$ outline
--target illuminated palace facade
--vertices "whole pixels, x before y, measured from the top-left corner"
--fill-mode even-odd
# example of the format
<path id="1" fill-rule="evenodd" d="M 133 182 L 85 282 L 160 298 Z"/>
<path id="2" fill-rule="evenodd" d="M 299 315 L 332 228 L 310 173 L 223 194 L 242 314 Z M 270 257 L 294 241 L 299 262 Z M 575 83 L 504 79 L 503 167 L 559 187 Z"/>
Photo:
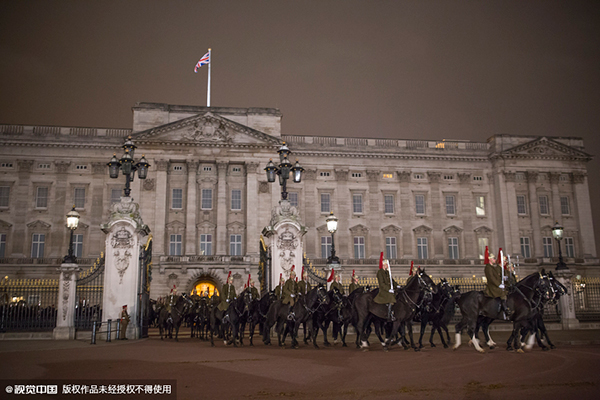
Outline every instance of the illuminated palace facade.
<path id="1" fill-rule="evenodd" d="M 230 270 L 240 288 L 250 272 L 256 280 L 262 230 L 270 223 L 271 211 L 281 198 L 279 183 L 268 183 L 264 169 L 270 158 L 278 158 L 277 151 L 284 141 L 292 151 L 291 162 L 297 159 L 305 169 L 301 183 L 288 183 L 289 198 L 308 230 L 303 239 L 303 250 L 317 272 L 324 270 L 332 246 L 325 220 L 332 210 L 339 220 L 335 241 L 336 254 L 341 258 L 343 278 L 348 278 L 354 268 L 359 276 L 375 276 L 381 250 L 390 259 L 394 275 L 407 275 L 411 259 L 434 275 L 453 277 L 482 276 L 485 245 L 495 252 L 501 247 L 515 259 L 518 255 L 522 271 L 556 266 L 559 242 L 552 238 L 552 228 L 557 222 L 565 228 L 560 244 L 564 260 L 573 272 L 595 276 L 598 269 L 586 166 L 590 158 L 581 138 L 495 135 L 482 142 L 378 139 L 377 132 L 368 132 L 366 138 L 282 135 L 281 114 L 278 109 L 205 107 L 139 103 L 133 107 L 133 129 L 116 129 L 13 125 L 0 125 L 0 273 L 11 278 L 56 277 L 56 268 L 68 250 L 69 233 L 65 216 L 74 204 L 81 217 L 73 240 L 80 265 L 89 266 L 104 251 L 105 235 L 99 227 L 109 219 L 110 205 L 122 197 L 125 178 L 110 179 L 107 164 L 129 135 L 137 147 L 135 159 L 144 154 L 151 166 L 146 180 L 134 179 L 130 196 L 140 205 L 141 216 L 153 235 L 153 264 L 151 298 L 166 294 L 173 285 L 185 291 L 204 281 L 220 287 Z"/>

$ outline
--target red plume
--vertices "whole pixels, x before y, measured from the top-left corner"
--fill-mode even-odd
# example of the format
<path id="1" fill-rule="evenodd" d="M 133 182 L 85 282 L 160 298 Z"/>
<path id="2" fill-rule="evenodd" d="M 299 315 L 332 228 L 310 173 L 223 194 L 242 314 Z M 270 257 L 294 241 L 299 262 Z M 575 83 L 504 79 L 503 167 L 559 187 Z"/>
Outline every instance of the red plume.
<path id="1" fill-rule="evenodd" d="M 292 265 L 291 270 L 292 271 L 296 270 L 295 269 L 295 265 Z"/>
<path id="2" fill-rule="evenodd" d="M 382 269 L 383 267 L 383 252 L 381 252 L 380 256 L 379 265 L 379 269 Z"/>
<path id="3" fill-rule="evenodd" d="M 280 283 L 282 279 L 282 273 L 280 273 L 280 281 L 279 279 Z"/>
<path id="4" fill-rule="evenodd" d="M 227 279 L 228 281 L 231 275 L 231 271 L 229 271 Z"/>
<path id="5" fill-rule="evenodd" d="M 332 267 L 331 273 L 328 279 L 327 280 L 328 283 L 333 281 L 335 276 L 335 272 L 333 268 Z"/>
<path id="6" fill-rule="evenodd" d="M 409 275 L 411 276 L 413 275 L 413 271 L 414 263 L 411 259 L 411 265 Z"/>
<path id="7" fill-rule="evenodd" d="M 488 246 L 486 246 L 484 256 L 484 264 L 489 264 L 490 260 L 489 262 L 489 251 Z"/>
<path id="8" fill-rule="evenodd" d="M 302 265 L 301 278 L 302 279 L 304 279 L 304 265 Z"/>
<path id="9" fill-rule="evenodd" d="M 503 263 L 503 259 L 502 261 L 501 256 L 502 248 L 499 248 L 498 256 L 497 258 L 497 262 L 502 263 Z"/>
<path id="10" fill-rule="evenodd" d="M 245 284 L 249 287 L 250 285 L 251 275 L 250 273 L 248 276 L 247 284 Z"/>
<path id="11" fill-rule="evenodd" d="M 298 277 L 297 278 L 296 276 L 295 281 L 298 282 Z"/>
<path id="12" fill-rule="evenodd" d="M 355 271 L 353 268 L 352 277 L 356 276 L 355 275 Z"/>

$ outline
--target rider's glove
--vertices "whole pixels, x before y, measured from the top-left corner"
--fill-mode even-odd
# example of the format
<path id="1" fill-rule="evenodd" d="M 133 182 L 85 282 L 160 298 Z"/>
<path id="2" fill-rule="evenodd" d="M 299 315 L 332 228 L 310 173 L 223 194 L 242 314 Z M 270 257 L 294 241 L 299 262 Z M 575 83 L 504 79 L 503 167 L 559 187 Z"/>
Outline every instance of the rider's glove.
<path id="1" fill-rule="evenodd" d="M 293 294 L 290 295 L 292 298 L 296 296 Z"/>
<path id="2" fill-rule="evenodd" d="M 391 293 L 394 293 L 394 290 L 393 289 L 389 289 L 390 294 Z"/>
<path id="3" fill-rule="evenodd" d="M 227 299 L 226 298 L 226 302 L 229 302 L 231 300 Z"/>
<path id="4" fill-rule="evenodd" d="M 505 287 L 505 285 L 504 284 L 500 284 L 499 287 L 500 289 L 504 289 Z"/>

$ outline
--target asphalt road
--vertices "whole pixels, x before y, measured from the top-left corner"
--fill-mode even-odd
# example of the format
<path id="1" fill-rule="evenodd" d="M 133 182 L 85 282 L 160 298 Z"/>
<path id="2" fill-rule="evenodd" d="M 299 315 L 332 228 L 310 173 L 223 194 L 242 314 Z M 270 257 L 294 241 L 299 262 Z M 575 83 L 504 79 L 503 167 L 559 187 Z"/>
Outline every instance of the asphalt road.
<path id="1" fill-rule="evenodd" d="M 95 345 L 80 341 L 1 341 L 0 346 L 0 376 L 5 382 L 14 379 L 57 379 L 61 380 L 112 379 L 122 381 L 144 379 L 177 379 L 177 399 L 263 399 L 286 398 L 309 399 L 387 399 L 410 398 L 452 399 L 598 399 L 600 395 L 600 345 L 560 345 L 554 350 L 543 352 L 537 347 L 522 355 L 499 348 L 480 354 L 465 344 L 455 351 L 441 347 L 431 348 L 427 345 L 421 352 L 405 351 L 398 347 L 387 353 L 375 342 L 370 351 L 364 352 L 351 347 L 343 348 L 339 345 L 317 350 L 303 345 L 298 349 L 265 346 L 260 342 L 254 347 L 233 348 L 218 341 L 213 349 L 209 343 L 183 336 L 179 342 L 151 337 L 137 341 L 99 342 Z M 89 395 L 73 398 L 95 398 Z M 463 344 L 468 339 L 463 334 Z"/>

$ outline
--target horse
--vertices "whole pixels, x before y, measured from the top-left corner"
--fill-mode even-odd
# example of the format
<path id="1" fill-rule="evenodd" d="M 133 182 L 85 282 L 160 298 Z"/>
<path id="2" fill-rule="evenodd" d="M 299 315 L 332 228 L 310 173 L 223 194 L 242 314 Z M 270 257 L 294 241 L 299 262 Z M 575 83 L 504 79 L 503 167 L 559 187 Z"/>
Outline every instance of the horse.
<path id="1" fill-rule="evenodd" d="M 243 345 L 243 332 L 247 320 L 250 314 L 249 313 L 250 305 L 253 301 L 251 291 L 245 288 L 240 295 L 233 301 L 229 307 L 227 314 L 228 318 L 225 318 L 225 322 L 230 324 L 232 331 L 231 341 L 236 348 L 237 344 L 236 340 L 239 339 L 240 345 Z"/>
<path id="2" fill-rule="evenodd" d="M 192 302 L 185 293 L 178 297 L 170 311 L 170 313 L 166 306 L 160 309 L 158 323 L 161 340 L 163 340 L 163 333 L 166 329 L 170 338 L 172 338 L 172 330 L 175 329 L 175 340 L 178 341 L 178 335 L 179 329 L 183 320 L 187 314 L 187 312 L 192 305 Z"/>
<path id="3" fill-rule="evenodd" d="M 461 344 L 461 333 L 465 327 L 473 345 L 478 352 L 484 352 L 479 343 L 477 332 L 480 326 L 482 327 L 489 347 L 494 348 L 496 344 L 489 336 L 488 329 L 490 324 L 501 315 L 500 299 L 486 297 L 482 291 L 470 291 L 461 296 L 457 301 L 463 318 L 455 327 L 455 332 L 456 341 L 454 347 L 455 351 Z M 507 296 L 507 306 L 515 312 L 510 318 L 513 322 L 513 331 L 507 342 L 507 350 L 512 350 L 510 343 L 514 340 L 517 344 L 518 351 L 522 352 L 518 332 L 525 326 L 529 326 L 529 319 L 532 309 L 537 306 L 547 291 L 548 286 L 543 275 L 537 272 L 524 278 L 515 285 L 515 289 Z"/>
<path id="4" fill-rule="evenodd" d="M 386 339 L 381 342 L 383 347 L 384 351 L 388 351 L 389 346 L 397 343 L 391 340 L 398 332 L 403 322 L 411 321 L 418 306 L 420 306 L 427 294 L 435 293 L 437 289 L 429 276 L 422 270 L 419 267 L 414 275 L 409 278 L 405 287 L 396 291 L 396 303 L 391 307 L 394 313 L 395 319 L 392 323 L 392 327 L 386 334 Z M 361 347 L 365 352 L 368 348 L 368 337 L 367 328 L 371 320 L 385 323 L 388 319 L 388 306 L 385 304 L 378 304 L 373 301 L 378 292 L 378 288 L 368 293 L 364 293 L 357 296 L 354 305 L 355 310 L 357 313 L 357 335 L 360 335 Z M 409 334 L 411 346 L 416 351 L 420 350 L 414 344 L 412 329 L 409 329 Z"/>
<path id="5" fill-rule="evenodd" d="M 524 341 L 527 334 L 531 331 L 532 335 L 525 348 L 529 350 L 533 347 L 533 337 L 537 340 L 538 346 L 544 351 L 551 349 L 555 349 L 555 345 L 551 342 L 543 320 L 544 309 L 546 304 L 555 305 L 558 301 L 560 297 L 566 295 L 568 292 L 567 288 L 559 281 L 554 276 L 550 270 L 547 275 L 550 286 L 551 298 L 547 299 L 543 298 L 542 301 L 535 310 L 531 319 L 532 329 L 523 328 L 521 332 L 521 340 Z M 544 345 L 542 341 L 544 337 L 549 347 Z"/>
<path id="6" fill-rule="evenodd" d="M 207 329 L 209 325 L 209 307 L 206 298 L 202 297 L 195 303 L 194 307 L 191 311 L 192 316 L 191 325 L 191 337 L 197 337 L 203 340 L 207 340 Z"/>
<path id="7" fill-rule="evenodd" d="M 305 336 L 306 338 L 306 331 L 312 331 L 312 317 L 316 311 L 328 303 L 328 298 L 326 290 L 321 284 L 309 290 L 306 295 L 300 295 L 292 308 L 293 318 L 285 323 L 290 327 L 285 332 L 289 330 L 293 348 L 298 348 L 297 336 L 300 325 L 303 325 L 305 330 Z M 313 337 L 313 344 L 317 349 L 316 338 L 316 333 Z M 285 342 L 285 334 L 283 339 Z M 308 341 L 305 338 L 305 343 Z"/>
<path id="8" fill-rule="evenodd" d="M 335 288 L 327 292 L 328 301 L 313 314 L 313 343 L 317 349 L 316 343 L 316 337 L 318 334 L 319 329 L 323 332 L 324 342 L 324 346 L 331 346 L 327 338 L 327 331 L 330 323 L 334 321 L 334 333 L 335 331 L 335 323 L 340 323 L 342 318 L 341 314 L 343 306 L 343 295 Z"/>
<path id="9" fill-rule="evenodd" d="M 420 318 L 421 325 L 419 341 L 419 348 L 423 348 L 422 339 L 424 335 L 426 326 L 430 323 L 432 324 L 431 334 L 429 340 L 431 347 L 436 347 L 432 340 L 436 331 L 437 331 L 441 339 L 442 344 L 446 349 L 451 342 L 448 330 L 447 325 L 454 315 L 455 309 L 454 304 L 456 299 L 461 296 L 458 288 L 450 285 L 446 279 L 442 278 L 440 282 L 437 286 L 437 293 L 433 295 L 432 299 L 428 306 L 421 309 Z M 442 329 L 445 331 L 448 344 L 445 341 L 442 333 Z"/>
<path id="10" fill-rule="evenodd" d="M 357 333 L 357 315 L 354 309 L 354 302 L 357 296 L 365 292 L 365 288 L 361 287 L 352 292 L 346 297 L 344 297 L 340 316 L 341 316 L 338 326 L 339 326 L 338 330 L 341 335 L 342 347 L 348 347 L 345 340 L 347 333 L 348 327 L 351 323 Z M 334 321 L 334 330 L 333 332 L 334 344 L 337 338 L 336 331 L 336 324 Z M 355 343 L 358 349 L 360 346 L 359 335 L 356 335 Z"/>
<path id="11" fill-rule="evenodd" d="M 263 330 L 267 315 L 270 305 L 276 300 L 276 296 L 273 290 L 263 295 L 259 301 L 254 300 L 250 305 L 248 322 L 249 324 L 249 338 L 250 346 L 253 346 L 253 337 L 256 325 L 259 324 L 259 332 L 262 332 Z"/>

